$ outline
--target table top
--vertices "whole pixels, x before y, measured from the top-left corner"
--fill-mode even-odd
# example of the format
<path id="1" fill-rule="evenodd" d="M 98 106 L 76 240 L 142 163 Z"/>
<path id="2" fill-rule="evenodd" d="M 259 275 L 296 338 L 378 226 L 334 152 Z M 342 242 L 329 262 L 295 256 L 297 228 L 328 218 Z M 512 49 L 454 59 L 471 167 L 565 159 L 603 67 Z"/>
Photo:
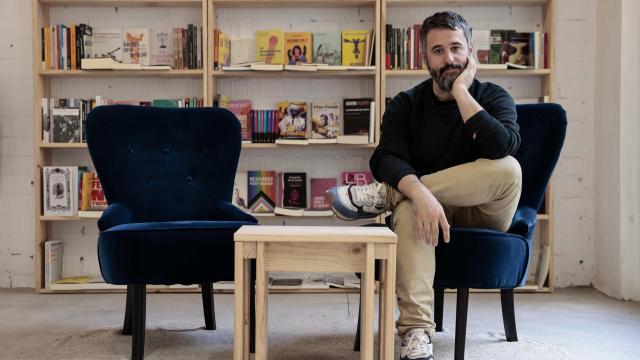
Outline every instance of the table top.
<path id="1" fill-rule="evenodd" d="M 397 236 L 390 229 L 386 227 L 316 226 L 274 226 L 252 225 L 244 225 L 234 235 L 234 241 L 269 242 L 324 242 L 357 243 L 382 243 L 393 244 L 397 243 Z"/>

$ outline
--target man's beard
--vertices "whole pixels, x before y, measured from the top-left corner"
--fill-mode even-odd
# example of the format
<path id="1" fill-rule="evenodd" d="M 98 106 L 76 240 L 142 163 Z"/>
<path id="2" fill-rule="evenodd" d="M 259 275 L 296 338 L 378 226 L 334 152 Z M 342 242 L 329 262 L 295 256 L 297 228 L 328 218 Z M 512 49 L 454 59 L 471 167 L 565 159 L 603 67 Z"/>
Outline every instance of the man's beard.
<path id="1" fill-rule="evenodd" d="M 450 92 L 453 85 L 455 81 L 462 71 L 464 66 L 460 64 L 451 63 L 447 63 L 442 68 L 438 69 L 431 68 L 427 63 L 429 72 L 432 78 L 443 92 Z M 460 71 L 450 74 L 445 74 L 445 70 L 446 71 L 450 69 L 456 69 Z"/>

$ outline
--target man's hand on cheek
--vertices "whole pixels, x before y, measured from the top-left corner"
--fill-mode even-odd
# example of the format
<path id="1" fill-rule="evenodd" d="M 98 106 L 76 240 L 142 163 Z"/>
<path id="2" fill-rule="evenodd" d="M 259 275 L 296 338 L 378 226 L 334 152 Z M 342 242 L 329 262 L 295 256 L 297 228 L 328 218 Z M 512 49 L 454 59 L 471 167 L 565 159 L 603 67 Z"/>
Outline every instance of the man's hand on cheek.
<path id="1" fill-rule="evenodd" d="M 471 85 L 475 76 L 477 70 L 477 66 L 475 60 L 471 56 L 467 56 L 467 64 L 464 70 L 460 74 L 455 81 L 451 89 L 452 96 L 456 97 L 456 93 L 462 91 L 466 91 Z"/>

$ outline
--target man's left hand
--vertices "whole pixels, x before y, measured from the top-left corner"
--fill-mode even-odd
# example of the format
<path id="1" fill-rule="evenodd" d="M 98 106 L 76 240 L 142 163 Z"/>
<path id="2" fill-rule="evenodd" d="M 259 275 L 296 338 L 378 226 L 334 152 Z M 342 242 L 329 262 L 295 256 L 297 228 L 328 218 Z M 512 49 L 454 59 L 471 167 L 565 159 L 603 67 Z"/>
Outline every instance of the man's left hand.
<path id="1" fill-rule="evenodd" d="M 455 98 L 457 98 L 457 94 L 461 91 L 467 91 L 471 85 L 476 74 L 477 69 L 477 65 L 475 61 L 471 56 L 467 56 L 468 63 L 465 68 L 456 79 L 453 84 L 451 90 L 451 95 Z"/>

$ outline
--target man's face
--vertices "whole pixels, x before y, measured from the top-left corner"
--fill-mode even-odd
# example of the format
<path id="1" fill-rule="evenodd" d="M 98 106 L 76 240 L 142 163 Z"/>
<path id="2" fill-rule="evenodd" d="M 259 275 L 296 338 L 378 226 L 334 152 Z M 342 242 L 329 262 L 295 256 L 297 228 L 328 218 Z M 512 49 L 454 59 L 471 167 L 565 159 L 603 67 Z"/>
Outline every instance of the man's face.
<path id="1" fill-rule="evenodd" d="M 427 47 L 426 56 L 428 69 L 435 83 L 445 92 L 449 93 L 455 80 L 464 69 L 467 63 L 467 56 L 472 52 L 468 45 L 463 32 L 459 29 L 455 30 L 445 29 L 431 29 L 427 35 Z"/>

